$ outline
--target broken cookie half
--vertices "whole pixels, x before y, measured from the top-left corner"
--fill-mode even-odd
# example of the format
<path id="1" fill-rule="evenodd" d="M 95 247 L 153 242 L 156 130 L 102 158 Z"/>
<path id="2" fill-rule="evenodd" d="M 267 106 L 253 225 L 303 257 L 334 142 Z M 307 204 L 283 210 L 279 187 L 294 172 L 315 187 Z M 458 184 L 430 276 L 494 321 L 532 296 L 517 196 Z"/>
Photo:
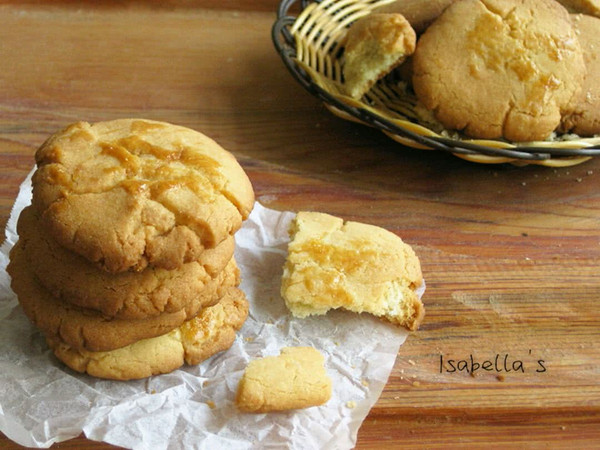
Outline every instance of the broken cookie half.
<path id="1" fill-rule="evenodd" d="M 356 99 L 360 99 L 376 82 L 404 62 L 406 58 L 414 52 L 416 44 L 416 34 L 406 19 L 401 14 L 371 14 L 355 22 L 348 31 L 345 48 L 344 67 L 345 87 L 347 94 Z"/>
<path id="2" fill-rule="evenodd" d="M 401 240 L 398 236 L 380 227 L 341 219 L 327 214 L 315 212 L 298 212 L 290 227 L 290 241 L 282 279 L 281 294 L 293 315 L 302 318 L 311 315 L 321 315 L 332 309 L 344 309 L 359 313 L 369 313 L 411 330 L 416 330 L 424 317 L 424 307 L 416 291 L 423 281 L 419 260 L 412 248 Z"/>

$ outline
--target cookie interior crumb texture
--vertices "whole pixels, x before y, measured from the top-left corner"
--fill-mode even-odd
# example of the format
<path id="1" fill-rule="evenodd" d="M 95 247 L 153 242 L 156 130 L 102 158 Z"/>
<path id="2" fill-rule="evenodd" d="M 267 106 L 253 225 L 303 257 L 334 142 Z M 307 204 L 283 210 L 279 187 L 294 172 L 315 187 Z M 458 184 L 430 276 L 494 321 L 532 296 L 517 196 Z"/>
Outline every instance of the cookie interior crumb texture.
<path id="1" fill-rule="evenodd" d="M 251 361 L 246 368 L 238 387 L 236 398 L 236 403 L 239 409 L 246 412 L 261 413 L 306 408 L 324 404 L 331 398 L 332 386 L 331 380 L 327 374 L 324 365 L 324 357 L 319 351 L 311 347 L 287 347 L 282 349 L 280 355 L 262 358 Z"/>
<path id="2" fill-rule="evenodd" d="M 416 39 L 416 34 L 406 19 L 401 14 L 379 14 L 373 13 L 359 20 L 350 27 L 347 36 L 344 58 L 344 67 L 345 87 L 349 95 L 355 98 L 360 98 L 381 78 L 389 73 L 415 51 Z"/>
<path id="3" fill-rule="evenodd" d="M 424 307 L 415 290 L 423 283 L 419 259 L 411 247 L 405 243 L 396 235 L 382 228 L 371 225 L 348 221 L 327 214 L 315 212 L 299 212 L 292 222 L 290 229 L 291 240 L 282 276 L 281 293 L 292 315 L 301 318 L 311 315 L 321 315 L 332 309 L 340 308 L 359 313 L 364 312 L 369 313 L 411 330 L 417 329 L 424 315 Z"/>

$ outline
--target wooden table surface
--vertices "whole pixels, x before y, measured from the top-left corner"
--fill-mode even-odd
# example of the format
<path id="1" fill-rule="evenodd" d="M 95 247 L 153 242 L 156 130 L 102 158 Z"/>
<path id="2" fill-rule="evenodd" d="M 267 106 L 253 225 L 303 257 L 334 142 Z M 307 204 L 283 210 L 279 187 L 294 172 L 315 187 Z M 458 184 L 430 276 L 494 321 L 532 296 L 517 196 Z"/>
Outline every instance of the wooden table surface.
<path id="1" fill-rule="evenodd" d="M 259 202 L 268 207 L 283 210 L 315 210 L 385 227 L 411 244 L 419 255 L 427 285 L 424 301 L 427 312 L 421 329 L 410 336 L 401 348 L 384 392 L 359 431 L 357 448 L 512 445 L 589 447 L 600 445 L 600 352 L 598 343 L 600 319 L 600 162 L 598 158 L 570 168 L 474 164 L 441 152 L 405 149 L 375 130 L 334 117 L 291 78 L 275 51 L 269 36 L 277 5 L 275 0 L 211 1 L 176 0 L 159 2 L 0 1 L 0 224 L 4 227 L 20 183 L 33 165 L 33 152 L 51 132 L 77 120 L 97 121 L 132 116 L 168 121 L 201 130 L 235 154 L 250 176 Z M 111 446 L 79 438 L 54 446 L 58 448 L 106 448 Z M 460 369 L 472 359 L 482 366 L 487 359 L 494 365 L 470 374 Z M 0 448 L 15 447 L 2 436 Z"/>

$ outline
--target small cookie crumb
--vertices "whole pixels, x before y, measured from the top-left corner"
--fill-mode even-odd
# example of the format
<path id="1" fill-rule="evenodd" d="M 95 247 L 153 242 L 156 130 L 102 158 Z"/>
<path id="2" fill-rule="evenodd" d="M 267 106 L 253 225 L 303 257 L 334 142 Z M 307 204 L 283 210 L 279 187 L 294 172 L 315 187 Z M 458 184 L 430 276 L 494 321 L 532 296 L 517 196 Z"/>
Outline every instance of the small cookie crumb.
<path id="1" fill-rule="evenodd" d="M 206 404 L 210 409 L 214 409 L 216 408 L 216 404 L 212 401 L 207 401 Z"/>
<path id="2" fill-rule="evenodd" d="M 501 382 L 505 381 L 505 376 L 501 374 L 500 374 L 496 376 L 497 380 Z"/>
<path id="3" fill-rule="evenodd" d="M 346 402 L 346 407 L 350 409 L 354 409 L 356 406 L 356 402 L 354 401 L 350 401 Z"/>

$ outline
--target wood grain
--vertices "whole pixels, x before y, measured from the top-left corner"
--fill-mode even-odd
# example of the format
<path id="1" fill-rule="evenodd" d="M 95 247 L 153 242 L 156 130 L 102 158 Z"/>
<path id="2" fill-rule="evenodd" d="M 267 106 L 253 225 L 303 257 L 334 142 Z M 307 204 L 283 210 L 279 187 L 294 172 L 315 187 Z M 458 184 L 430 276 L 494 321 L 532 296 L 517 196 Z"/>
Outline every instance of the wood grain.
<path id="1" fill-rule="evenodd" d="M 4 227 L 19 185 L 33 165 L 33 152 L 51 132 L 75 120 L 94 121 L 133 116 L 169 121 L 201 130 L 234 152 L 250 175 L 259 201 L 270 208 L 290 210 L 317 210 L 389 228 L 413 245 L 421 259 L 427 285 L 424 301 L 428 312 L 422 327 L 402 345 L 386 389 L 359 431 L 358 448 L 407 447 L 505 446 L 510 445 L 591 447 L 600 443 L 600 352 L 597 345 L 600 321 L 600 160 L 565 169 L 476 165 L 443 153 L 402 148 L 378 132 L 331 116 L 317 101 L 295 84 L 276 54 L 270 40 L 270 27 L 274 19 L 276 1 L 206 2 L 1 2 L 0 9 L 0 223 Z M 471 360 L 479 363 L 496 358 L 522 362 L 524 371 L 500 371 L 452 372 L 448 361 Z M 81 437 L 55 446 L 59 448 L 110 448 L 106 444 L 90 442 Z M 9 440 L 0 439 L 1 448 L 15 448 Z M 546 371 L 537 372 L 541 360 Z"/>

